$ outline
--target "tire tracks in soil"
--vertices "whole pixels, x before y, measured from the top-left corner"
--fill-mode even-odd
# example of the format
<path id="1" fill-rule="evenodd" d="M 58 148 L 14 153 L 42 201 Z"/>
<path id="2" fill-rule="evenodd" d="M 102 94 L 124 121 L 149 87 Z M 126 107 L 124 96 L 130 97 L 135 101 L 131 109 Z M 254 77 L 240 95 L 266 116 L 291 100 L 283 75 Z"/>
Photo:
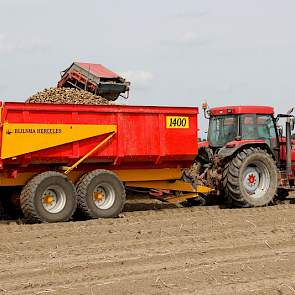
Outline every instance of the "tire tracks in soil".
<path id="1" fill-rule="evenodd" d="M 124 213 L 124 218 L 103 220 L 96 220 L 58 224 L 38 224 L 32 225 L 0 224 L 0 247 L 1 253 L 0 276 L 0 293 L 7 294 L 295 294 L 295 251 L 295 206 L 289 204 L 270 207 L 243 209 L 220 209 L 216 207 L 201 207 Z"/>

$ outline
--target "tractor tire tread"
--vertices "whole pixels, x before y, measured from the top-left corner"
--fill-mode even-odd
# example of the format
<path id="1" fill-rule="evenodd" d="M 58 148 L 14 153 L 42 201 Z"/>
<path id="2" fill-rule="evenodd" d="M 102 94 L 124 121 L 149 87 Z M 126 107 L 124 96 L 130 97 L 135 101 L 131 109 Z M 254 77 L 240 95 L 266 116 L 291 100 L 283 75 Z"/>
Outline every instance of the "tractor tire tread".
<path id="1" fill-rule="evenodd" d="M 239 172 L 244 160 L 250 155 L 254 153 L 260 153 L 266 156 L 275 168 L 275 163 L 271 155 L 264 150 L 260 148 L 255 147 L 251 147 L 245 149 L 241 151 L 232 159 L 225 163 L 223 170 L 222 179 L 223 190 L 227 198 L 231 198 L 237 207 L 242 207 L 249 206 L 247 201 L 245 200 L 243 195 L 240 190 L 239 185 Z"/>

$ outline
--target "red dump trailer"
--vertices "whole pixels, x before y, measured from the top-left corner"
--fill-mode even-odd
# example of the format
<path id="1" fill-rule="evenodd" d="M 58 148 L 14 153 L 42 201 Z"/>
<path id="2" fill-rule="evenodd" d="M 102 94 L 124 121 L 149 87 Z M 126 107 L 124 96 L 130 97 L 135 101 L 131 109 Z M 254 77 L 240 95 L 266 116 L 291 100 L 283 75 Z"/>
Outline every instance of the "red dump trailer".
<path id="1" fill-rule="evenodd" d="M 172 192 L 166 199 L 175 202 L 195 197 L 200 193 L 209 193 L 210 189 L 203 186 L 197 186 L 182 180 L 182 168 L 191 167 L 198 151 L 197 134 L 198 108 L 173 107 L 119 106 L 114 105 L 102 106 L 70 105 L 29 104 L 8 102 L 1 104 L 1 118 L 0 141 L 1 148 L 0 167 L 0 186 L 12 189 L 14 198 L 20 202 L 20 206 L 26 219 L 31 222 L 54 222 L 70 220 L 75 211 L 90 218 L 105 217 L 116 217 L 121 211 L 125 201 L 125 187 L 139 187 Z M 20 191 L 19 197 L 16 192 Z"/>

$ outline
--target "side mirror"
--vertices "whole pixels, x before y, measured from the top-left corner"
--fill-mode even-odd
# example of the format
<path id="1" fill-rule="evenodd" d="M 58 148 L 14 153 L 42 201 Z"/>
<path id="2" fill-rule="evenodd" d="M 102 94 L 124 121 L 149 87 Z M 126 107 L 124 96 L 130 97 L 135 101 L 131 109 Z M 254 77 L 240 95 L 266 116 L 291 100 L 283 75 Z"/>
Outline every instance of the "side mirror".
<path id="1" fill-rule="evenodd" d="M 291 118 L 290 119 L 290 127 L 291 131 L 293 131 L 295 126 L 295 118 L 293 117 Z"/>
<path id="2" fill-rule="evenodd" d="M 205 100 L 202 104 L 202 108 L 205 112 L 208 108 L 208 104 Z"/>
<path id="3" fill-rule="evenodd" d="M 277 127 L 278 133 L 280 137 L 283 137 L 283 127 L 279 125 L 277 125 Z"/>
<path id="4" fill-rule="evenodd" d="M 205 119 L 210 119 L 210 110 L 208 110 L 208 104 L 205 100 L 202 104 L 202 107 Z"/>

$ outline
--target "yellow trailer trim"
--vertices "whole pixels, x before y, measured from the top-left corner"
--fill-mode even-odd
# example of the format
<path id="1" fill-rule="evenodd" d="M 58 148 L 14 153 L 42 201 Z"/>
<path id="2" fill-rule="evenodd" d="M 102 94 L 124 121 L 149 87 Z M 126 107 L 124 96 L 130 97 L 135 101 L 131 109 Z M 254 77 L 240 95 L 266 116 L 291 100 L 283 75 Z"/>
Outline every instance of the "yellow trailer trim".
<path id="1" fill-rule="evenodd" d="M 81 140 L 109 133 L 114 133 L 118 130 L 116 125 L 105 125 L 83 124 L 25 124 L 3 123 L 3 129 L 2 142 L 1 159 L 6 159 L 33 152 Z"/>
<path id="2" fill-rule="evenodd" d="M 164 168 L 162 169 L 107 169 L 114 172 L 122 182 L 138 181 L 141 182 L 157 180 L 159 181 L 164 180 L 168 180 L 179 179 L 181 176 L 181 168 Z M 0 186 L 22 186 L 26 184 L 32 177 L 45 171 L 36 169 L 36 171 L 32 172 L 18 172 L 14 178 L 6 171 L 0 174 Z M 75 183 L 82 175 L 91 171 L 90 169 L 85 170 L 81 170 L 77 169 L 70 172 L 67 176 Z"/>
<path id="3" fill-rule="evenodd" d="M 129 169 L 111 170 L 115 173 L 116 173 L 119 179 L 124 182 L 134 181 L 138 181 L 138 182 L 142 181 L 169 180 L 180 179 L 182 175 L 182 172 L 180 168 L 164 168 L 160 169 Z"/>
<path id="4" fill-rule="evenodd" d="M 199 185 L 195 187 L 190 183 L 179 180 L 177 180 L 172 182 L 168 181 L 145 181 L 139 182 L 141 181 L 131 182 L 127 182 L 124 184 L 128 187 L 138 187 L 143 188 L 160 189 L 177 190 L 175 191 L 193 192 L 207 194 L 213 191 L 211 188 L 204 186 Z"/>
<path id="5" fill-rule="evenodd" d="M 188 199 L 195 198 L 199 196 L 197 193 L 187 193 L 177 196 L 171 196 L 171 195 L 167 197 L 157 197 L 153 196 L 153 198 L 155 198 L 161 201 L 168 202 L 174 204 L 175 204 L 186 201 Z"/>

